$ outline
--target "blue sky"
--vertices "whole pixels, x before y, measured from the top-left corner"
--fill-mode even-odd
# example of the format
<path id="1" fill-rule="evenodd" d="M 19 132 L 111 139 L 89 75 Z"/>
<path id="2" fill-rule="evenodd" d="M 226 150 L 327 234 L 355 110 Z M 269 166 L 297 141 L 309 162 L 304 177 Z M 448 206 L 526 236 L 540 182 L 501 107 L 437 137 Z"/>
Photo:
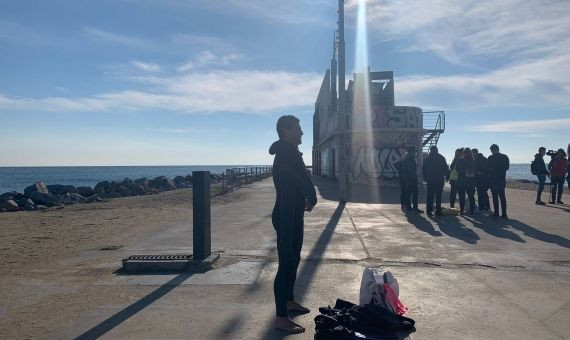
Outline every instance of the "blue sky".
<path id="1" fill-rule="evenodd" d="M 192 1 L 172 0 L 26 1 L 0 1 L 0 166 L 87 165 L 270 164 L 267 148 L 276 138 L 274 127 L 277 118 L 284 113 L 298 115 L 305 133 L 302 151 L 310 164 L 313 105 L 324 73 L 329 64 L 336 16 L 336 0 L 258 0 Z M 489 144 L 497 142 L 513 162 L 529 162 L 540 144 L 550 148 L 565 147 L 570 141 L 570 15 L 570 1 L 493 1 L 411 0 L 405 1 L 369 0 L 368 5 L 369 60 L 372 70 L 394 70 L 396 105 L 420 106 L 425 110 L 446 110 L 448 131 L 440 137 L 439 148 L 448 157 L 457 146 L 474 146 L 487 153 Z M 349 0 L 346 6 L 347 71 L 354 70 L 354 57 L 356 0 Z"/>

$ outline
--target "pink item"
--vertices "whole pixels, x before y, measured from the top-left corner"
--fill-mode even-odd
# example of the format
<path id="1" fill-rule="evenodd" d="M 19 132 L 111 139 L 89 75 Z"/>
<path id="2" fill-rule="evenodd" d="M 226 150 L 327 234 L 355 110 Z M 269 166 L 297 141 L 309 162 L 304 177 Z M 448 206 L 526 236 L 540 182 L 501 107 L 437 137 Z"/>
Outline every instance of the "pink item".
<path id="1" fill-rule="evenodd" d="M 408 308 L 400 301 L 395 293 L 388 283 L 384 283 L 383 287 L 384 287 L 386 297 L 386 301 L 393 307 L 394 311 L 397 315 L 401 315 L 405 314 L 408 310 Z"/>

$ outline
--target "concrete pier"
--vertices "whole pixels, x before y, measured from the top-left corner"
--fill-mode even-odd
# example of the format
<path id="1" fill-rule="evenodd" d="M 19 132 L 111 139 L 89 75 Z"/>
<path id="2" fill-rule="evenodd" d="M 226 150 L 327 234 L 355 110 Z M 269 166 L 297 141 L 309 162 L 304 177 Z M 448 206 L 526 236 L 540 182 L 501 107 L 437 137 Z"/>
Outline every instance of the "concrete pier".
<path id="1" fill-rule="evenodd" d="M 290 339 L 312 339 L 318 307 L 334 304 L 336 297 L 357 302 L 362 269 L 366 266 L 380 266 L 393 272 L 400 282 L 401 300 L 411 308 L 408 316 L 415 319 L 417 331 L 410 336 L 414 339 L 570 339 L 570 291 L 567 286 L 570 281 L 570 205 L 534 206 L 533 191 L 508 190 L 510 220 L 495 219 L 486 215 L 429 219 L 424 215 L 406 215 L 400 211 L 398 202 L 384 204 L 338 203 L 335 183 L 315 178 L 320 203 L 305 218 L 305 238 L 296 290 L 297 298 L 312 310 L 310 314 L 293 318 L 307 328 L 307 332 Z M 270 178 L 243 187 L 230 195 L 240 195 L 238 199 L 226 204 L 212 206 L 212 252 L 222 254 L 214 270 L 204 273 L 188 273 L 168 275 L 122 275 L 113 271 L 121 266 L 120 258 L 141 250 L 174 253 L 191 253 L 192 235 L 190 222 L 184 221 L 172 225 L 158 235 L 151 235 L 119 249 L 103 252 L 87 252 L 73 261 L 81 270 L 71 270 L 63 263 L 51 266 L 52 274 L 66 277 L 66 285 L 55 290 L 47 276 L 37 279 L 38 272 L 24 273 L 28 280 L 18 280 L 43 292 L 42 299 L 55 302 L 63 300 L 78 311 L 71 316 L 49 315 L 45 319 L 56 338 L 93 337 L 112 339 L 168 338 L 185 339 L 281 339 L 285 334 L 274 329 L 273 279 L 277 268 L 274 231 L 270 221 L 275 192 Z M 22 298 L 1 309 L 0 318 L 33 307 L 26 298 Z M 87 305 L 75 306 L 74 294 L 89 294 L 102 297 Z M 3 332 L 11 325 L 2 324 Z"/>

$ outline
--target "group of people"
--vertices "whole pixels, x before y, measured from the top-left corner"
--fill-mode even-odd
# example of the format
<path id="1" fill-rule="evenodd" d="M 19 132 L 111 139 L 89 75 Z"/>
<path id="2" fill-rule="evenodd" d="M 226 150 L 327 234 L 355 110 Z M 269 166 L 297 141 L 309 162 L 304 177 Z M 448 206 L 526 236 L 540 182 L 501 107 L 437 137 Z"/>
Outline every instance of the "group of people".
<path id="1" fill-rule="evenodd" d="M 541 200 L 542 193 L 544 189 L 547 177 L 550 177 L 551 193 L 551 198 L 549 203 L 554 204 L 564 204 L 561 199 L 562 199 L 565 178 L 567 180 L 570 188 L 570 164 L 567 159 L 567 155 L 563 149 L 559 149 L 555 152 L 549 152 L 551 159 L 547 167 L 543 157 L 547 154 L 545 147 L 540 147 L 531 165 L 531 172 L 537 176 L 539 185 L 535 204 L 540 205 L 545 205 L 546 203 Z"/>
<path id="2" fill-rule="evenodd" d="M 431 146 L 429 154 L 424 161 L 422 167 L 422 175 L 427 184 L 427 191 L 426 208 L 428 216 L 433 216 L 434 202 L 435 198 L 435 215 L 443 215 L 441 202 L 445 181 L 449 181 L 451 187 L 450 194 L 450 207 L 454 209 L 457 196 L 459 196 L 459 206 L 460 214 L 474 213 L 476 192 L 479 210 L 490 210 L 488 191 L 491 188 L 494 216 L 508 218 L 505 190 L 506 186 L 506 172 L 509 168 L 510 163 L 508 157 L 501 153 L 498 145 L 494 144 L 490 148 L 492 154 L 487 158 L 476 149 L 462 148 L 456 150 L 454 159 L 449 167 L 443 155 L 439 154 L 437 146 Z M 409 146 L 397 165 L 400 181 L 402 210 L 423 213 L 418 206 L 418 179 L 416 158 L 417 152 L 414 146 Z M 466 196 L 469 200 L 469 212 L 465 211 Z"/>

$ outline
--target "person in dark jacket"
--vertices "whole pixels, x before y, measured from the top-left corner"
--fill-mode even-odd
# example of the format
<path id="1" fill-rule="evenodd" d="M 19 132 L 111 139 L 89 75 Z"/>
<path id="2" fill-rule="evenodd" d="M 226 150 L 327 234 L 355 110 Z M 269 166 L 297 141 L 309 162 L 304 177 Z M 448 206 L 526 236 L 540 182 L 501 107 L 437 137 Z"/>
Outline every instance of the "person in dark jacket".
<path id="1" fill-rule="evenodd" d="M 490 148 L 492 155 L 489 156 L 487 163 L 487 168 L 489 176 L 490 186 L 492 192 L 494 213 L 493 216 L 498 217 L 499 215 L 499 198 L 502 211 L 502 218 L 508 219 L 507 211 L 506 192 L 505 194 L 506 182 L 506 172 L 509 168 L 510 164 L 509 158 L 504 154 L 500 153 L 499 146 L 493 143 Z"/>
<path id="2" fill-rule="evenodd" d="M 477 197 L 477 201 L 479 206 L 479 210 L 490 210 L 490 203 L 488 194 L 489 184 L 487 169 L 487 158 L 475 148 L 472 150 L 473 156 L 475 160 L 475 177 Z"/>
<path id="3" fill-rule="evenodd" d="M 540 147 L 537 154 L 535 156 L 534 161 L 534 165 L 535 173 L 537 177 L 539 184 L 535 204 L 540 205 L 545 205 L 546 203 L 541 200 L 541 196 L 545 186 L 546 177 L 551 175 L 549 171 L 548 171 L 543 157 L 546 153 L 546 147 Z"/>
<path id="4" fill-rule="evenodd" d="M 416 149 L 414 145 L 409 145 L 407 151 L 404 155 L 401 161 L 401 174 L 405 189 L 405 197 L 404 202 L 408 211 L 414 211 L 420 213 L 424 212 L 418 208 L 418 175 L 417 177 Z"/>
<path id="5" fill-rule="evenodd" d="M 460 214 L 463 215 L 465 212 L 465 198 L 466 192 L 469 199 L 470 207 L 470 213 L 473 214 L 475 206 L 475 187 L 476 183 L 475 178 L 475 161 L 473 157 L 473 154 L 470 148 L 464 148 L 464 157 L 457 162 L 456 169 L 458 173 L 458 179 L 457 184 L 459 191 Z"/>
<path id="6" fill-rule="evenodd" d="M 450 203 L 450 207 L 453 208 L 458 194 L 457 187 L 457 181 L 458 177 L 457 173 L 456 168 L 457 161 L 463 157 L 463 148 L 459 148 L 455 150 L 455 155 L 450 166 L 450 172 L 448 178 L 450 185 L 450 197 L 449 199 Z"/>
<path id="7" fill-rule="evenodd" d="M 553 204 L 557 203 L 562 204 L 564 203 L 561 201 L 568 163 L 565 153 L 563 149 L 559 149 L 555 157 L 549 162 L 548 169 L 551 174 L 551 199 L 550 203 Z"/>
<path id="8" fill-rule="evenodd" d="M 405 153 L 401 156 L 401 158 L 395 164 L 398 173 L 398 177 L 400 189 L 400 198 L 401 210 L 404 211 L 407 209 L 406 200 L 406 188 L 404 180 L 402 174 L 402 160 L 404 159 Z"/>
<path id="9" fill-rule="evenodd" d="M 278 140 L 271 145 L 269 153 L 275 156 L 273 166 L 273 180 L 276 191 L 276 200 L 272 215 L 272 223 L 277 235 L 278 268 L 274 283 L 274 289 L 276 308 L 276 315 L 275 327 L 291 333 L 300 333 L 306 331 L 303 327 L 292 321 L 288 316 L 288 312 L 293 311 L 308 313 L 308 309 L 295 302 L 293 293 L 303 240 L 304 226 L 304 211 L 311 211 L 317 202 L 316 192 L 307 171 L 298 147 L 301 143 L 302 130 L 296 117 L 288 115 L 280 117 L 277 123 Z"/>
<path id="10" fill-rule="evenodd" d="M 422 167 L 422 171 L 423 177 L 427 184 L 427 189 L 426 210 L 428 216 L 433 216 L 433 201 L 435 195 L 436 211 L 436 215 L 441 216 L 442 212 L 441 205 L 442 195 L 445 179 L 449 173 L 449 169 L 445 157 L 438 153 L 438 149 L 437 146 L 431 146 L 429 154 L 424 161 Z"/>

